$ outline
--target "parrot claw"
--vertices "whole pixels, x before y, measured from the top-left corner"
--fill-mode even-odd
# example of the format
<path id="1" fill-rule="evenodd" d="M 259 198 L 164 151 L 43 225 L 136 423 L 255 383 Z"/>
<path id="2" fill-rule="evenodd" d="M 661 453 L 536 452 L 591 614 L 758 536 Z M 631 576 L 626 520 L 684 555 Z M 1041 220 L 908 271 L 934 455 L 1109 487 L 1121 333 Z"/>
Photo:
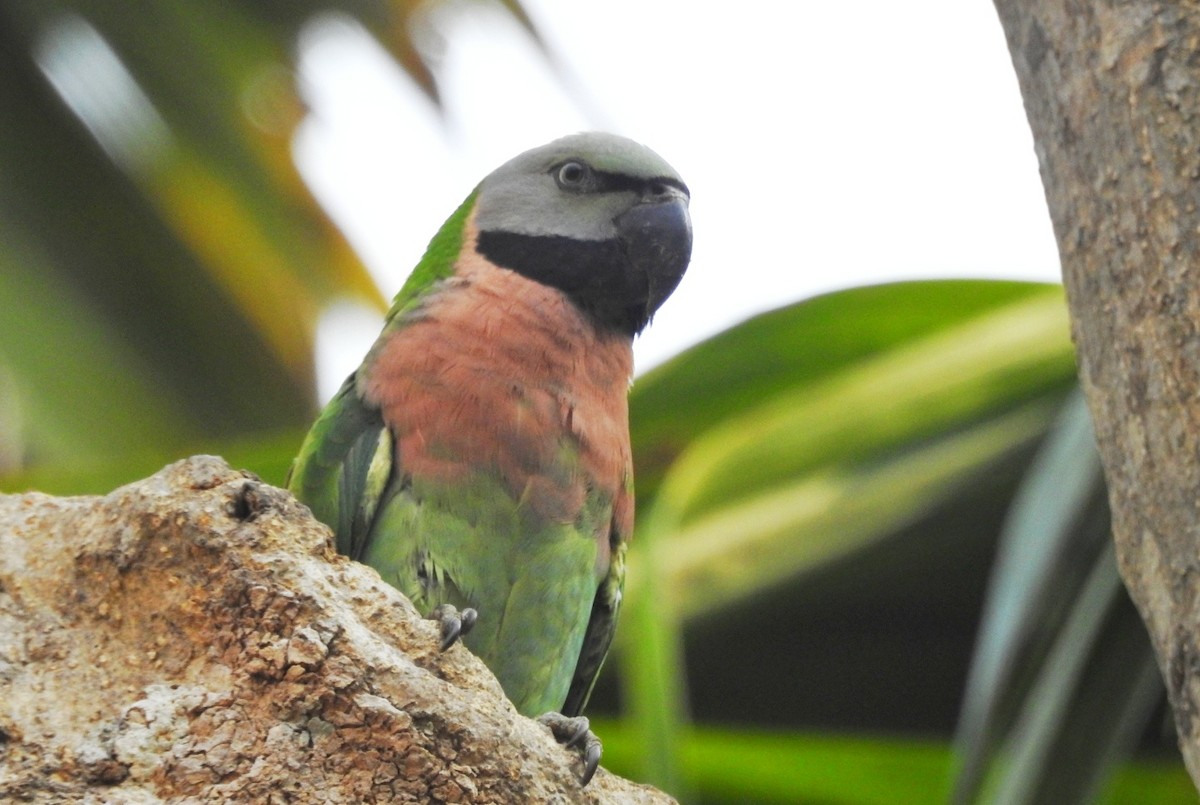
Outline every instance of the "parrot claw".
<path id="1" fill-rule="evenodd" d="M 460 611 L 450 604 L 443 604 L 434 609 L 429 618 L 439 622 L 441 629 L 440 651 L 444 652 L 454 645 L 462 637 L 469 633 L 476 621 L 478 613 L 475 609 L 467 607 Z"/>
<path id="2" fill-rule="evenodd" d="M 556 740 L 565 747 L 576 749 L 583 759 L 584 767 L 580 775 L 581 786 L 586 786 L 591 780 L 598 768 L 602 753 L 602 744 L 595 734 L 590 731 L 590 722 L 585 716 L 568 717 L 556 712 L 548 712 L 535 719 L 548 728 Z"/>

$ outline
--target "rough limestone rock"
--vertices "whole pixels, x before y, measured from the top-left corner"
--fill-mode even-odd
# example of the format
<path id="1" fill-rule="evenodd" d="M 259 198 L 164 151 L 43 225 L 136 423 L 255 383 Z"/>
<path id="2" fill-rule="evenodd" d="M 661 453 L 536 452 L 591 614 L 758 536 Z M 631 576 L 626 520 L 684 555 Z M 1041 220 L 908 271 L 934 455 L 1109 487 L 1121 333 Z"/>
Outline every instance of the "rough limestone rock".
<path id="1" fill-rule="evenodd" d="M 334 553 L 330 533 L 288 494 L 207 456 L 176 462 L 151 478 L 100 497 L 0 496 L 0 801 L 55 802 L 671 802 L 670 797 L 600 771 L 586 790 L 577 784 L 579 761 L 536 723 L 517 714 L 488 670 L 461 645 L 439 654 L 437 629 L 373 571 Z"/>

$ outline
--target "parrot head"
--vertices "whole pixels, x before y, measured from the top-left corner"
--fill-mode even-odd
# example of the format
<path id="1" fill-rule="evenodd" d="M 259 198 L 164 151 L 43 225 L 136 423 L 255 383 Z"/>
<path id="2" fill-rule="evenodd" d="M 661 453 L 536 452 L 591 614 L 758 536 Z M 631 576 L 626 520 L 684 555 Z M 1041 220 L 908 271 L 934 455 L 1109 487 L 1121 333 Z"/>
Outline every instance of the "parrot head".
<path id="1" fill-rule="evenodd" d="M 633 336 L 641 331 L 682 279 L 690 258 L 692 239 L 688 189 L 674 169 L 653 151 L 631 140 L 614 135 L 594 132 L 567 136 L 517 156 L 486 177 L 478 188 L 474 220 L 479 232 L 476 250 L 493 263 L 560 291 L 603 328 Z"/>

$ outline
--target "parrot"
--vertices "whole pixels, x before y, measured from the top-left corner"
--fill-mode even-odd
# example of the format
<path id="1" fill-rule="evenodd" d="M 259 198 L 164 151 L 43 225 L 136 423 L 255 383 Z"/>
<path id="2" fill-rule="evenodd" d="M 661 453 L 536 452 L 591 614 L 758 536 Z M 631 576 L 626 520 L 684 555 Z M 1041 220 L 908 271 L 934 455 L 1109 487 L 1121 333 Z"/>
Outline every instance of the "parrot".
<path id="1" fill-rule="evenodd" d="M 627 399 L 633 373 L 632 343 L 684 277 L 692 252 L 690 192 L 677 172 L 655 152 L 633 140 L 604 132 L 571 134 L 520 154 L 486 176 L 442 226 L 394 299 L 378 339 L 312 425 L 289 472 L 287 488 L 334 532 L 337 550 L 368 565 L 442 626 L 442 651 L 460 640 L 490 668 L 517 711 L 546 723 L 558 741 L 581 752 L 585 786 L 599 763 L 601 748 L 582 713 L 612 640 L 620 606 L 634 513 L 633 470 Z"/>

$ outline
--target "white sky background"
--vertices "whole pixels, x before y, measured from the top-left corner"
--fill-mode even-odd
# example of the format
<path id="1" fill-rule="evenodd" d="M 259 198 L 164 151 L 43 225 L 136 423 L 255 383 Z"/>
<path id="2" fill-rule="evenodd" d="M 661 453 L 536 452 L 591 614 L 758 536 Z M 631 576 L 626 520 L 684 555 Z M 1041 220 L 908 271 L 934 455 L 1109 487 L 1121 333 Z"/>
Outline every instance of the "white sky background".
<path id="1" fill-rule="evenodd" d="M 640 371 L 756 312 L 833 289 L 902 279 L 948 277 L 990 277 L 1059 281 L 1058 262 L 1028 127 L 999 22 L 989 0 L 783 4 L 758 0 L 729 4 L 650 0 L 525 0 L 561 67 L 559 79 L 517 25 L 486 4 L 467 2 L 439 12 L 431 21 L 443 32 L 437 70 L 445 106 L 442 118 L 367 36 L 345 25 L 324 25 L 307 38 L 301 76 L 313 114 L 296 139 L 301 170 L 363 256 L 386 296 L 394 295 L 436 230 L 482 177 L 518 152 L 574 131 L 602 128 L 640 140 L 677 167 L 692 191 L 694 257 L 684 281 L 634 347 Z M 327 317 L 317 353 L 322 399 L 358 364 L 381 324 L 358 310 L 337 309 Z"/>

